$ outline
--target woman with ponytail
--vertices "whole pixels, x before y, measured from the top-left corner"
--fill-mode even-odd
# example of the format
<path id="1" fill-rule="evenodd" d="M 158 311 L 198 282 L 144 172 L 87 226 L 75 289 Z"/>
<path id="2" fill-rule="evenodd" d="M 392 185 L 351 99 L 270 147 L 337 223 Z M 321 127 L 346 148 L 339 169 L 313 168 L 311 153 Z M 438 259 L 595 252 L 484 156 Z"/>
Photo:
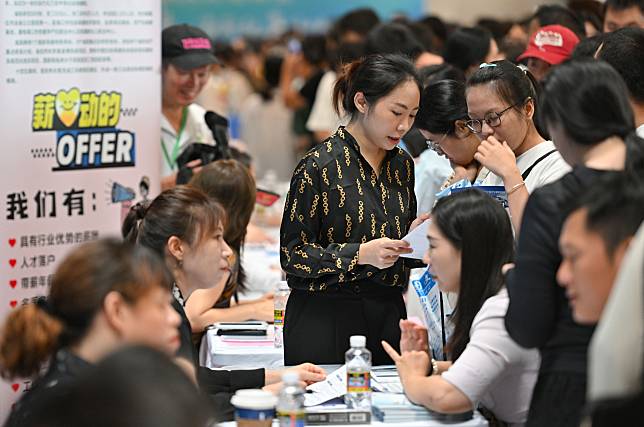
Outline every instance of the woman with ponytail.
<path id="1" fill-rule="evenodd" d="M 199 366 L 198 353 L 192 342 L 191 334 L 192 328 L 184 308 L 187 301 L 195 290 L 219 287 L 219 294 L 223 289 L 226 276 L 230 274 L 230 259 L 233 253 L 224 239 L 226 215 L 222 206 L 198 189 L 187 186 L 178 186 L 163 192 L 149 203 L 134 205 L 123 224 L 122 233 L 126 240 L 148 248 L 163 258 L 174 279 L 172 305 L 181 318 L 179 330 L 181 346 L 177 354 L 177 361 L 195 374 L 201 389 L 211 397 L 220 420 L 231 420 L 234 412 L 229 400 L 237 389 L 263 387 L 271 391 L 279 390 L 282 371 L 261 369 L 241 370 L 213 370 Z M 301 380 L 310 383 L 324 379 L 325 375 L 322 369 L 308 362 L 289 369 L 297 371 Z"/>
<path id="2" fill-rule="evenodd" d="M 560 65 L 549 73 L 544 82 L 544 94 L 539 106 L 540 115 L 560 153 L 574 169 L 557 181 L 532 193 L 526 206 L 519 240 L 516 267 L 507 273 L 507 285 L 510 301 L 505 323 L 510 336 L 521 346 L 541 349 L 542 362 L 529 413 L 528 426 L 578 426 L 582 408 L 585 403 L 587 351 L 593 328 L 574 323 L 564 288 L 557 285 L 556 274 L 562 258 L 558 245 L 562 225 L 576 199 L 600 177 L 612 171 L 623 171 L 634 180 L 640 179 L 644 169 L 644 140 L 636 136 L 634 114 L 628 100 L 628 90 L 620 75 L 605 62 L 590 60 L 579 60 Z"/>
<path id="3" fill-rule="evenodd" d="M 127 344 L 145 344 L 172 355 L 179 347 L 178 327 L 180 318 L 170 305 L 171 278 L 162 260 L 146 248 L 132 246 L 113 239 L 104 239 L 84 244 L 71 252 L 57 268 L 48 297 L 42 297 L 35 303 L 29 303 L 11 312 L 5 321 L 0 338 L 0 368 L 3 379 L 35 378 L 32 388 L 15 406 L 7 422 L 8 426 L 21 425 L 45 398 L 59 387 L 73 381 L 84 371 L 117 349 Z M 47 371 L 42 377 L 37 376 L 45 364 L 49 364 Z"/>
<path id="4" fill-rule="evenodd" d="M 292 291 L 287 304 L 284 336 L 286 365 L 309 360 L 326 364 L 343 363 L 351 335 L 365 335 L 375 364 L 388 364 L 392 361 L 379 344 L 383 338 L 397 344 L 400 338 L 399 319 L 407 317 L 402 292 L 408 282 L 410 267 L 422 266 L 421 261 L 403 260 L 399 255 L 411 252 L 409 244 L 401 239 L 426 216 L 414 222 L 416 216 L 413 159 L 397 145 L 413 124 L 419 105 L 422 84 L 411 62 L 405 57 L 397 55 L 373 55 L 347 65 L 337 82 L 334 91 L 334 104 L 349 115 L 349 124 L 307 153 L 294 171 L 281 225 L 281 263 Z"/>
<path id="5" fill-rule="evenodd" d="M 491 172 L 482 180 L 481 185 L 504 186 L 507 194 L 510 214 L 515 233 L 519 232 L 524 207 L 529 195 L 534 189 L 556 180 L 569 171 L 569 167 L 557 151 L 552 141 L 547 141 L 542 137 L 547 134 L 541 129 L 535 115 L 539 96 L 539 85 L 529 71 L 525 71 L 507 60 L 483 63 L 469 78 L 466 85 L 466 99 L 469 118 L 465 124 L 481 141 L 474 156 L 475 160 Z"/>

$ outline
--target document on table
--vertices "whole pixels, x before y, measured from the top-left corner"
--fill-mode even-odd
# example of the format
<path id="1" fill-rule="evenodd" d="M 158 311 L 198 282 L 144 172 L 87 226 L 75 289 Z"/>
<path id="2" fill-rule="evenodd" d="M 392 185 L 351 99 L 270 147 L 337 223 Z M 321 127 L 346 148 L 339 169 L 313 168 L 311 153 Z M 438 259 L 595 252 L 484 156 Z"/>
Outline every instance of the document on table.
<path id="1" fill-rule="evenodd" d="M 403 393 L 403 388 L 395 365 L 385 365 L 381 366 L 373 367 L 371 373 L 371 386 L 374 391 L 394 393 Z"/>
<path id="2" fill-rule="evenodd" d="M 431 220 L 426 220 L 405 236 L 401 240 L 408 242 L 413 250 L 413 253 L 403 254 L 400 256 L 402 257 L 420 259 L 422 259 L 429 246 L 429 243 L 427 237 L 427 229 Z"/>
<path id="3" fill-rule="evenodd" d="M 346 380 L 347 375 L 346 370 L 346 365 L 343 366 L 329 374 L 327 376 L 326 380 L 309 385 L 305 394 L 305 399 L 304 404 L 306 407 L 318 405 L 346 394 L 347 387 Z"/>

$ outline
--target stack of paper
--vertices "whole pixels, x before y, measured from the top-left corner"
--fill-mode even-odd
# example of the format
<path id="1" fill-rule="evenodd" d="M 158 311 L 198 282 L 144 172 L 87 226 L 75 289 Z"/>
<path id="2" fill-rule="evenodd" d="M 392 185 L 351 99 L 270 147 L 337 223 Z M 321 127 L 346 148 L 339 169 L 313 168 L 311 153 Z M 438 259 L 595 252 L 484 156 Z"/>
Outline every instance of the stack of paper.
<path id="1" fill-rule="evenodd" d="M 461 414 L 452 414 L 448 415 L 435 413 L 421 406 L 413 404 L 403 394 L 385 393 L 372 393 L 372 410 L 374 418 L 385 423 L 401 423 L 415 421 L 434 421 L 439 420 L 453 422 L 462 422 L 471 419 L 473 415 L 472 411 Z"/>
<path id="2" fill-rule="evenodd" d="M 373 391 L 378 392 L 398 393 L 403 394 L 403 388 L 395 365 L 384 365 L 382 366 L 378 366 L 372 367 L 371 374 L 371 386 Z"/>

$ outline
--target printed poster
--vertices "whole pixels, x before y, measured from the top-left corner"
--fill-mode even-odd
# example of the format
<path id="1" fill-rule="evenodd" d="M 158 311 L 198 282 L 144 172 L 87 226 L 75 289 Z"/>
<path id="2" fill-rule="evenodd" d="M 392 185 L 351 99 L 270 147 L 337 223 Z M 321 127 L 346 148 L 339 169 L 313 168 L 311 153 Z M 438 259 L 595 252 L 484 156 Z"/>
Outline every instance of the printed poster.
<path id="1" fill-rule="evenodd" d="M 160 61 L 161 5 L 159 0 L 3 0 L 0 9 L 0 52 L 0 121 L 2 132 L 0 198 L 3 217 L 0 244 L 0 320 L 18 307 L 48 293 L 56 266 L 69 250 L 84 242 L 119 234 L 121 219 L 133 203 L 153 196 L 159 192 L 160 164 Z M 4 420 L 12 404 L 32 385 L 27 378 L 0 383 L 0 420 Z"/>

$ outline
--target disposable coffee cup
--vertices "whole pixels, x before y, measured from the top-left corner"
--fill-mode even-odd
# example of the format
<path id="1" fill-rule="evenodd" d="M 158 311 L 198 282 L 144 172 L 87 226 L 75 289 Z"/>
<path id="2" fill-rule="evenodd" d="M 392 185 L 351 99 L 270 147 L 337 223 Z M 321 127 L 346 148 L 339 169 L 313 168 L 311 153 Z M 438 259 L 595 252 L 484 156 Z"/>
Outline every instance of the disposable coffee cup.
<path id="1" fill-rule="evenodd" d="M 277 397 L 269 392 L 257 389 L 248 389 L 244 390 L 238 390 L 231 399 L 231 403 L 235 408 L 235 419 L 238 427 L 270 427 L 275 414 L 275 407 L 277 403 Z"/>

